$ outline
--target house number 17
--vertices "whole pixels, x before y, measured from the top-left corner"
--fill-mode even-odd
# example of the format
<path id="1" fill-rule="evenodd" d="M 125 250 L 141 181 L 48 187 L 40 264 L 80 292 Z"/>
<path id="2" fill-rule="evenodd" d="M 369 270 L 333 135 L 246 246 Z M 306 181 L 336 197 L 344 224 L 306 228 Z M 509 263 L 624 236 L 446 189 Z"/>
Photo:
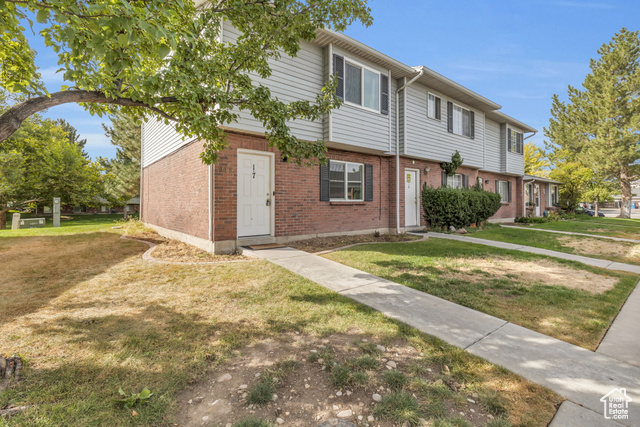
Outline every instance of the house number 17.
<path id="1" fill-rule="evenodd" d="M 256 173 L 255 168 L 255 164 L 253 164 L 252 167 L 253 167 L 252 178 L 255 179 Z"/>

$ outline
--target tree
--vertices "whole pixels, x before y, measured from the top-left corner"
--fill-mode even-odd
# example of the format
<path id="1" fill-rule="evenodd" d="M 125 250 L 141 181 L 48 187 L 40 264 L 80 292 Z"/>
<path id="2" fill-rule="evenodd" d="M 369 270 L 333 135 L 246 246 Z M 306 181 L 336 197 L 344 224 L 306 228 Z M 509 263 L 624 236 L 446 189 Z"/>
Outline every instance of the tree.
<path id="1" fill-rule="evenodd" d="M 620 216 L 628 218 L 630 214 L 631 193 L 631 182 L 640 176 L 640 42 L 637 32 L 631 32 L 624 28 L 608 44 L 604 44 L 598 51 L 600 57 L 590 63 L 591 73 L 586 76 L 581 89 L 568 86 L 568 102 L 562 102 L 556 94 L 553 98 L 552 117 L 548 128 L 544 131 L 550 139 L 553 150 L 572 152 L 577 161 L 592 168 L 594 174 L 603 180 L 616 182 L 622 194 L 622 204 Z"/>
<path id="2" fill-rule="evenodd" d="M 584 200 L 593 203 L 596 217 L 599 215 L 600 204 L 613 200 L 613 196 L 615 189 L 615 183 L 604 180 L 594 174 L 590 182 L 588 183 L 583 195 Z"/>
<path id="3" fill-rule="evenodd" d="M 84 157 L 89 158 L 88 154 L 84 150 L 88 139 L 83 138 L 81 139 L 77 129 L 65 120 L 63 119 L 58 119 L 57 123 L 67 132 L 69 141 L 70 142 L 79 146 L 82 151 Z"/>
<path id="4" fill-rule="evenodd" d="M 184 135 L 204 141 L 203 162 L 216 162 L 218 151 L 226 147 L 226 132 L 220 127 L 236 121 L 240 110 L 247 111 L 266 126 L 266 138 L 286 156 L 299 162 L 325 158 L 326 147 L 322 141 L 300 141 L 290 133 L 286 122 L 297 119 L 318 120 L 341 103 L 335 95 L 333 77 L 313 102 L 299 101 L 288 103 L 273 98 L 267 87 L 253 83 L 252 76 L 266 78 L 271 75 L 270 60 L 276 60 L 282 55 L 296 56 L 302 40 L 312 40 L 321 27 L 340 31 L 356 20 L 370 26 L 371 16 L 365 0 L 213 0 L 198 8 L 190 0 L 104 1 L 78 2 L 74 0 L 43 2 L 36 0 L 4 0 L 0 9 L 0 22 L 3 32 L 0 42 L 0 84 L 12 92 L 28 95 L 29 99 L 13 106 L 0 117 L 0 144 L 8 138 L 26 118 L 41 110 L 66 103 L 80 103 L 93 114 L 111 114 L 117 111 L 137 117 L 143 116 L 175 122 L 176 129 Z M 34 64 L 34 51 L 29 45 L 21 22 L 32 16 L 31 11 L 44 28 L 41 32 L 45 45 L 55 50 L 65 80 L 72 82 L 72 87 L 63 87 L 60 92 L 47 93 Z M 221 21 L 236 28 L 242 33 L 235 44 L 220 43 Z"/>
<path id="5" fill-rule="evenodd" d="M 103 125 L 106 135 L 117 148 L 115 159 L 103 159 L 102 163 L 106 172 L 103 177 L 104 183 L 104 197 L 113 205 L 125 204 L 128 200 L 140 194 L 140 172 L 141 150 L 141 133 L 140 122 L 128 116 L 120 114 L 116 114 L 111 117 L 112 123 L 111 127 Z"/>
<path id="6" fill-rule="evenodd" d="M 549 177 L 560 182 L 559 191 L 559 206 L 570 211 L 576 208 L 583 199 L 586 190 L 593 177 L 593 172 L 589 167 L 584 167 L 581 163 L 574 161 L 566 161 L 561 163 L 557 163 L 554 168 L 550 172 Z"/>
<path id="7" fill-rule="evenodd" d="M 8 210 L 52 200 L 53 197 L 61 197 L 64 204 L 87 204 L 92 203 L 100 188 L 101 177 L 99 164 L 88 161 L 83 155 L 79 146 L 69 141 L 67 131 L 54 121 L 36 115 L 26 121 L 19 131 L 0 146 L 0 229 L 6 228 L 6 214 Z"/>
<path id="8" fill-rule="evenodd" d="M 530 142 L 524 145 L 524 164 L 525 168 L 524 170 L 525 174 L 543 177 L 548 177 L 550 163 L 544 150 Z"/>

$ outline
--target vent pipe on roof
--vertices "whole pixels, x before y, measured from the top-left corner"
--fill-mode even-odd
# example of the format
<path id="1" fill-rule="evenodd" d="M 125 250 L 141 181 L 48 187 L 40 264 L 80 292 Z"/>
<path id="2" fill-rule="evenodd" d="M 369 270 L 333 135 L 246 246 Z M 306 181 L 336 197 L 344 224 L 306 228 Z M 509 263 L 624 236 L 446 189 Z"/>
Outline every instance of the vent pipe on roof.
<path id="1" fill-rule="evenodd" d="M 399 93 L 404 90 L 424 74 L 424 69 L 422 66 L 417 75 L 413 77 L 410 81 L 405 84 L 396 91 L 395 98 L 396 126 L 396 232 L 400 234 L 400 155 L 399 148 L 400 144 L 399 133 L 399 121 L 400 117 L 399 112 Z M 403 108 L 403 113 L 406 118 L 406 112 Z M 406 136 L 405 134 L 405 151 L 406 149 Z M 405 98 L 406 100 L 406 93 Z"/>

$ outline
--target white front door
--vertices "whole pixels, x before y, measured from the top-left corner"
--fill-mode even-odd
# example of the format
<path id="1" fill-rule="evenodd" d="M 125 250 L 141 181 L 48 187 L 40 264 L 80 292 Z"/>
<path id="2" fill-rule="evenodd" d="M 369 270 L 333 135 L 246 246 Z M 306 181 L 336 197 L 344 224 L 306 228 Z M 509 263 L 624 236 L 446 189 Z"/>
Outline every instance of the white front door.
<path id="1" fill-rule="evenodd" d="M 539 184 L 535 184 L 534 187 L 534 192 L 536 208 L 536 217 L 537 217 L 541 216 L 540 197 L 540 188 Z"/>
<path id="2" fill-rule="evenodd" d="M 266 235 L 271 235 L 272 196 L 271 181 L 272 156 L 255 153 L 238 152 L 238 171 L 237 178 L 238 182 L 237 213 L 238 217 L 237 224 L 238 237 Z"/>
<path id="3" fill-rule="evenodd" d="M 417 170 L 413 170 L 405 169 L 405 227 L 419 226 L 420 223 L 419 218 L 420 207 L 419 202 L 419 196 L 418 189 L 419 191 L 418 180 L 419 174 Z"/>

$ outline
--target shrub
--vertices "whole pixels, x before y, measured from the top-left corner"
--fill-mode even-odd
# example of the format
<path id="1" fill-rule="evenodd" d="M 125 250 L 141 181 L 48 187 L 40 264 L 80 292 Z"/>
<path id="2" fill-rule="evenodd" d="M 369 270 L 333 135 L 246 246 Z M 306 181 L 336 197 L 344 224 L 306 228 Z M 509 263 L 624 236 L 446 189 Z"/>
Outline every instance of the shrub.
<path id="1" fill-rule="evenodd" d="M 432 227 L 451 226 L 457 228 L 466 227 L 473 223 L 480 224 L 496 213 L 501 205 L 500 195 L 479 189 L 455 189 L 446 187 L 434 188 L 424 185 L 422 192 L 422 201 L 425 212 L 425 218 Z"/>

